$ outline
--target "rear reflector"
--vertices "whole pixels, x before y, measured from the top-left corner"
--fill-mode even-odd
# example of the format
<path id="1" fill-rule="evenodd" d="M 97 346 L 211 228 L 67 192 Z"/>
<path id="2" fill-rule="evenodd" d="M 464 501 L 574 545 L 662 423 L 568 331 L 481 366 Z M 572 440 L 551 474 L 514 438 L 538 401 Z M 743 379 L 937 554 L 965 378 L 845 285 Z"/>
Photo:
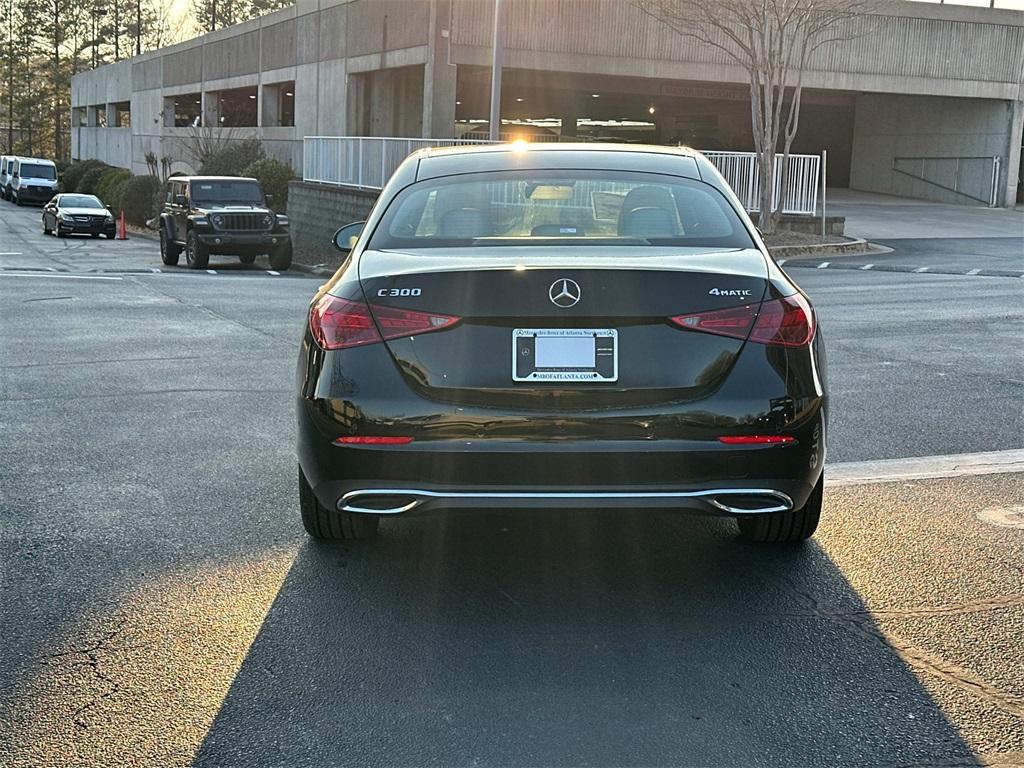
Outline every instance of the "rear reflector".
<path id="1" fill-rule="evenodd" d="M 323 349 L 338 349 L 365 345 L 382 341 L 440 330 L 451 326 L 458 322 L 459 318 L 451 316 L 376 305 L 372 307 L 362 302 L 352 301 L 327 294 L 310 310 L 310 328 L 315 340 Z"/>
<path id="2" fill-rule="evenodd" d="M 763 302 L 760 307 L 752 304 L 700 313 L 671 317 L 671 321 L 683 329 L 738 338 L 776 346 L 797 347 L 804 346 L 810 342 L 814 334 L 814 315 L 809 303 L 800 293 L 787 297 Z"/>
<path id="3" fill-rule="evenodd" d="M 403 436 L 343 436 L 335 440 L 333 444 L 340 445 L 352 444 L 367 445 L 402 445 L 411 443 L 414 438 Z"/>
<path id="4" fill-rule="evenodd" d="M 791 436 L 771 435 L 740 435 L 738 436 L 720 436 L 718 439 L 721 443 L 733 445 L 750 445 L 773 444 L 796 444 L 796 439 Z"/>

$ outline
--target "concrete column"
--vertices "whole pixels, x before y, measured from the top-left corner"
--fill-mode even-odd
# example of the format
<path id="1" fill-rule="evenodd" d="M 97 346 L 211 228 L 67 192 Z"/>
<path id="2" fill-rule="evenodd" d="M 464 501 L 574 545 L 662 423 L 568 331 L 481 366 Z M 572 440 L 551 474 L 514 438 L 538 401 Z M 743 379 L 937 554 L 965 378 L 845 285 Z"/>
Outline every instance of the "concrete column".
<path id="1" fill-rule="evenodd" d="M 562 136 L 569 137 L 578 137 L 577 129 L 578 119 L 578 115 L 575 110 L 563 110 L 561 118 L 561 126 L 560 131 Z"/>
<path id="2" fill-rule="evenodd" d="M 202 95 L 202 102 L 203 126 L 212 127 L 220 127 L 220 98 L 218 93 L 204 91 Z"/>
<path id="3" fill-rule="evenodd" d="M 280 126 L 280 88 L 277 84 L 268 86 L 261 86 L 260 104 L 261 112 L 260 126 Z"/>
<path id="4" fill-rule="evenodd" d="M 169 97 L 165 97 L 163 101 L 163 127 L 174 127 L 175 123 L 175 97 L 171 96 Z"/>
<path id="5" fill-rule="evenodd" d="M 106 123 L 107 127 L 118 127 L 118 118 L 116 105 L 108 102 L 105 106 L 106 116 Z"/>
<path id="6" fill-rule="evenodd" d="M 422 126 L 422 136 L 426 138 L 453 138 L 455 129 L 455 109 L 457 78 L 456 66 L 448 63 L 451 30 L 449 26 L 452 0 L 431 0 L 430 21 L 431 32 L 428 57 L 424 70 Z"/>
<path id="7" fill-rule="evenodd" d="M 99 119 L 99 107 L 95 106 L 87 106 L 87 127 L 99 127 L 100 124 Z"/>
<path id="8" fill-rule="evenodd" d="M 1002 205 L 1013 208 L 1016 203 L 1017 187 L 1019 180 L 1021 164 L 1022 141 L 1024 141 L 1024 101 L 1016 101 L 1011 104 L 1011 118 L 1009 134 L 1008 160 L 1005 176 L 1006 184 Z"/>

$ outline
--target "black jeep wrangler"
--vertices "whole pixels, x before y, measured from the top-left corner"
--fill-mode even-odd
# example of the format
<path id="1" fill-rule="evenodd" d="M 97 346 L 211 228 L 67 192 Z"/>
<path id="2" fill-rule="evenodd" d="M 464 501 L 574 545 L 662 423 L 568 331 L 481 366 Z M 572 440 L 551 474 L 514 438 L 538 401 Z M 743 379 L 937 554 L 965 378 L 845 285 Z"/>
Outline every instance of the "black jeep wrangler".
<path id="1" fill-rule="evenodd" d="M 252 264 L 259 254 L 268 254 L 271 269 L 286 270 L 291 265 L 292 253 L 287 217 L 273 212 L 258 180 L 252 178 L 181 176 L 168 179 L 163 207 L 159 219 L 161 255 L 164 265 L 176 265 L 183 249 L 189 268 L 206 269 L 211 254 L 237 255 L 243 264 Z"/>

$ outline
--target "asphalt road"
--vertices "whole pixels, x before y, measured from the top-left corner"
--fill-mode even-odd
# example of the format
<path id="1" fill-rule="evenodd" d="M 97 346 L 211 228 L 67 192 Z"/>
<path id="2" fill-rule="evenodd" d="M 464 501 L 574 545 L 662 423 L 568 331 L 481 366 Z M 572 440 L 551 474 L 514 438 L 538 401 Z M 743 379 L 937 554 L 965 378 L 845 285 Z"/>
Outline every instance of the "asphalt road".
<path id="1" fill-rule="evenodd" d="M 1024 528 L 991 525 L 978 513 L 1024 506 L 1021 474 L 831 487 L 820 532 L 812 544 L 785 552 L 741 544 L 728 522 L 661 513 L 445 515 L 385 523 L 378 542 L 330 547 L 308 542 L 299 529 L 294 475 L 293 370 L 305 308 L 317 279 L 217 264 L 214 275 L 161 268 L 154 243 L 51 239 L 37 231 L 38 211 L 1 206 L 0 301 L 0 766 L 655 765 L 1024 765 Z M 1023 279 L 804 269 L 793 273 L 817 303 L 826 335 L 833 400 L 830 462 L 1024 448 Z"/>

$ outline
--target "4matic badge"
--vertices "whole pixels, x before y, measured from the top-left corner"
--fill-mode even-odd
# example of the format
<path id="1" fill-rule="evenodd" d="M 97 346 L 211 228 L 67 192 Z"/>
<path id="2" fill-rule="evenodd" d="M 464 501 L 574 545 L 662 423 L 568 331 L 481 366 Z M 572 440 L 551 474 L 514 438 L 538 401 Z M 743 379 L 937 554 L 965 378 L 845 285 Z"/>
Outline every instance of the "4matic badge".
<path id="1" fill-rule="evenodd" d="M 725 289 L 713 288 L 708 291 L 709 295 L 720 296 L 750 297 L 752 294 L 752 290 L 736 289 Z"/>

